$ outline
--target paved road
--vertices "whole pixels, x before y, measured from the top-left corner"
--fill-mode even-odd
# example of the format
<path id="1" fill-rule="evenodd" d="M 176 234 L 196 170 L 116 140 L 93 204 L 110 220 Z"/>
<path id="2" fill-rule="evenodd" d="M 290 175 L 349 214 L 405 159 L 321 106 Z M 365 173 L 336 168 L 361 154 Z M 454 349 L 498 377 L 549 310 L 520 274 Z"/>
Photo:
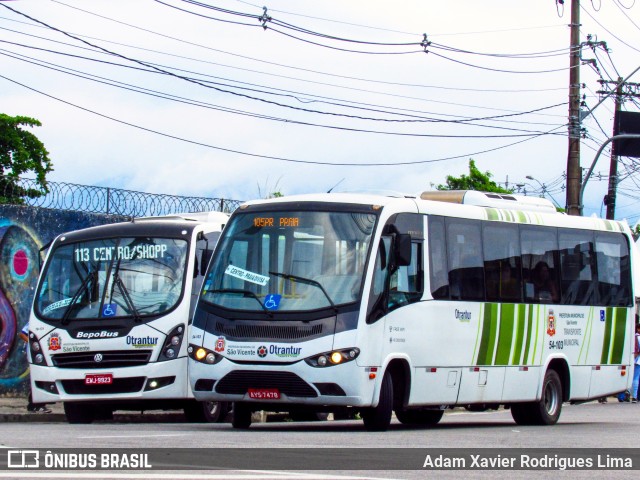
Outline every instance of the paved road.
<path id="1" fill-rule="evenodd" d="M 610 401 L 606 404 L 565 405 L 559 425 L 551 427 L 520 427 L 513 422 L 509 411 L 478 413 L 455 411 L 447 413 L 439 425 L 428 429 L 410 428 L 394 422 L 388 432 L 375 433 L 367 432 L 359 421 L 300 423 L 273 423 L 255 424 L 247 431 L 233 430 L 229 424 L 185 424 L 181 423 L 143 424 L 96 423 L 91 425 L 69 425 L 65 423 L 0 423 L 0 444 L 5 448 L 126 448 L 132 451 L 142 448 L 277 448 L 304 448 L 315 455 L 318 448 L 422 448 L 426 449 L 443 448 L 498 448 L 541 448 L 552 453 L 560 448 L 640 448 L 640 404 L 622 404 Z M 239 479 L 292 478 L 425 478 L 427 471 L 326 471 L 314 473 L 270 472 L 252 470 L 231 472 L 177 472 L 169 475 L 159 472 L 143 472 L 139 478 L 235 478 Z M 521 471 L 499 472 L 439 472 L 433 477 L 468 478 L 527 478 L 535 473 Z M 33 472 L 29 478 L 126 478 L 132 474 L 90 472 L 58 477 L 43 471 L 41 476 Z M 630 478 L 638 473 L 605 470 L 597 472 L 596 478 Z M 553 472 L 554 477 L 585 478 L 593 479 L 596 472 Z M 0 478 L 23 478 L 9 472 L 0 472 Z"/>

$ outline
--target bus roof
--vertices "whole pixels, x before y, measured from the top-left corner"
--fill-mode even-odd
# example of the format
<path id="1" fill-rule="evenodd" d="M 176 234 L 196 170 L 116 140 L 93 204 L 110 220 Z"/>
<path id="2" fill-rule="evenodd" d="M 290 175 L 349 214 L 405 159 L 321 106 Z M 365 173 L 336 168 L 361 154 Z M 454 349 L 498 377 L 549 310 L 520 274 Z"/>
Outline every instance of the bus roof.
<path id="1" fill-rule="evenodd" d="M 477 191 L 469 190 L 437 190 L 435 191 L 425 191 L 421 193 L 420 198 L 424 200 L 430 200 L 479 206 L 528 211 L 535 211 L 549 213 L 558 213 L 552 202 L 544 198 L 519 195 Z"/>
<path id="2" fill-rule="evenodd" d="M 437 196 L 437 192 L 425 192 L 418 198 L 410 195 L 400 196 L 388 196 L 371 194 L 341 193 L 321 193 L 286 196 L 272 199 L 250 201 L 242 205 L 238 212 L 252 205 L 273 205 L 274 209 L 281 205 L 289 209 L 302 202 L 319 203 L 339 203 L 359 205 L 374 205 L 391 209 L 397 212 L 412 211 L 428 214 L 494 221 L 603 231 L 624 232 L 630 235 L 630 231 L 626 222 L 589 217 L 572 216 L 558 213 L 552 203 L 544 199 L 514 195 L 506 196 L 515 198 L 494 198 L 482 192 L 460 192 L 450 191 Z M 435 193 L 438 199 L 424 199 Z M 445 200 L 449 196 L 450 200 Z"/>

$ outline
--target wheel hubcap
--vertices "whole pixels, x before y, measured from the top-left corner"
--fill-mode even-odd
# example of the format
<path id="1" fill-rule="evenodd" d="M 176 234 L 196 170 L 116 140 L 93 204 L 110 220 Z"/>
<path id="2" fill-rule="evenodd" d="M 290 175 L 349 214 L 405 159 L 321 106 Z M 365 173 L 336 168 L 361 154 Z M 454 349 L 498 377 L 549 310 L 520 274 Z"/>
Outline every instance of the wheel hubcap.
<path id="1" fill-rule="evenodd" d="M 554 415 L 558 407 L 559 402 L 558 393 L 551 382 L 546 385 L 545 392 L 545 397 L 544 402 L 546 410 L 549 415 Z"/>

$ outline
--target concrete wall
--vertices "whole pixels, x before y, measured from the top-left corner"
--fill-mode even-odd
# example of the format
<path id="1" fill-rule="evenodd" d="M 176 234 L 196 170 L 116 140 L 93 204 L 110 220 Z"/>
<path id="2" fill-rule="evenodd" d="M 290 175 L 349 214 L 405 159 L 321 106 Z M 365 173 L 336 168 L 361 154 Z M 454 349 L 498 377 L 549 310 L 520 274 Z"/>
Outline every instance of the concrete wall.
<path id="1" fill-rule="evenodd" d="M 28 391 L 29 369 L 25 354 L 24 343 L 18 335 L 28 320 L 37 282 L 40 264 L 40 249 L 60 234 L 69 231 L 107 223 L 111 223 L 122 220 L 113 216 L 19 206 L 0 206 L 0 396 L 26 396 Z"/>

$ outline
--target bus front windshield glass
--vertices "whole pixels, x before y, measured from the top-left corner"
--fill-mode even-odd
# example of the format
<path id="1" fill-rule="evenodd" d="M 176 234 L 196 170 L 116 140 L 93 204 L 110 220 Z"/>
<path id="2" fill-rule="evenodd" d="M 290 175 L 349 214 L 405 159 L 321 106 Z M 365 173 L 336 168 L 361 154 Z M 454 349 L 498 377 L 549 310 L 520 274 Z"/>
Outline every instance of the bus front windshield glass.
<path id="1" fill-rule="evenodd" d="M 132 317 L 139 321 L 149 316 L 161 314 L 173 308 L 182 296 L 187 255 L 187 242 L 183 240 L 162 238 L 132 237 L 94 240 L 59 246 L 52 253 L 44 271 L 40 287 L 36 295 L 35 310 L 44 319 L 68 321 L 76 319 L 100 319 Z"/>
<path id="2" fill-rule="evenodd" d="M 206 302 L 223 308 L 247 311 L 306 311 L 332 307 L 355 302 L 359 299 L 366 260 L 377 216 L 371 213 L 324 211 L 275 211 L 271 212 L 250 212 L 237 214 L 227 226 L 206 278 L 201 298 Z"/>

